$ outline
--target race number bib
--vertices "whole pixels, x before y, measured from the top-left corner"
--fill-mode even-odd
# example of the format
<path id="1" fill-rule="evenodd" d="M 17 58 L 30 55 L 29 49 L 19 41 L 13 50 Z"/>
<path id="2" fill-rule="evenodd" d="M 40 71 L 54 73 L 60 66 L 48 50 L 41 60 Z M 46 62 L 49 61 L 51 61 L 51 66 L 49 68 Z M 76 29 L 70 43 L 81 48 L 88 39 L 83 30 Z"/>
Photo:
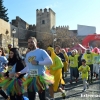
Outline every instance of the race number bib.
<path id="1" fill-rule="evenodd" d="M 74 61 L 69 62 L 72 64 L 74 64 Z"/>
<path id="2" fill-rule="evenodd" d="M 38 69 L 31 69 L 30 72 L 29 76 L 30 75 L 32 77 L 34 77 L 38 75 Z"/>
<path id="3" fill-rule="evenodd" d="M 88 63 L 92 62 L 90 61 L 92 60 L 88 60 Z"/>
<path id="4" fill-rule="evenodd" d="M 9 72 L 12 71 L 12 67 L 14 66 L 9 66 L 8 69 Z"/>

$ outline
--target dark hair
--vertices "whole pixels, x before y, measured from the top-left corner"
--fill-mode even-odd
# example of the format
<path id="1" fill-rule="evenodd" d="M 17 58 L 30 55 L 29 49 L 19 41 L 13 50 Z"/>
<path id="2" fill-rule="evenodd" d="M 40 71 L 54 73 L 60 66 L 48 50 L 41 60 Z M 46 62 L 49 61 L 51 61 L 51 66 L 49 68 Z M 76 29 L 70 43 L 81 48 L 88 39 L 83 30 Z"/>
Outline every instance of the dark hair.
<path id="1" fill-rule="evenodd" d="M 57 47 L 60 49 L 62 48 L 58 45 L 54 46 Z"/>
<path id="2" fill-rule="evenodd" d="M 51 45 L 47 46 L 50 47 L 54 47 Z"/>
<path id="3" fill-rule="evenodd" d="M 2 51 L 2 55 L 0 56 L 5 56 L 5 53 L 3 48 L 1 46 L 0 49 Z"/>
<path id="4" fill-rule="evenodd" d="M 80 61 L 86 63 L 86 61 L 87 60 L 83 59 Z"/>
<path id="5" fill-rule="evenodd" d="M 22 68 L 23 70 L 25 66 L 21 56 L 19 53 L 18 49 L 16 48 L 11 48 L 10 51 L 12 51 L 14 54 L 13 58 L 9 58 L 9 63 L 7 64 L 12 66 L 16 64 L 15 72 L 18 72 L 22 70 Z M 24 75 L 25 74 L 21 74 L 18 78 L 22 78 Z M 9 73 L 9 72 L 8 71 L 8 73 Z M 9 76 L 9 75 L 8 74 L 8 76 Z"/>
<path id="6" fill-rule="evenodd" d="M 10 58 L 9 56 L 9 61 L 8 65 L 14 65 L 18 60 L 22 60 L 21 56 L 17 48 L 11 48 L 10 51 L 12 51 L 14 54 L 13 58 Z"/>

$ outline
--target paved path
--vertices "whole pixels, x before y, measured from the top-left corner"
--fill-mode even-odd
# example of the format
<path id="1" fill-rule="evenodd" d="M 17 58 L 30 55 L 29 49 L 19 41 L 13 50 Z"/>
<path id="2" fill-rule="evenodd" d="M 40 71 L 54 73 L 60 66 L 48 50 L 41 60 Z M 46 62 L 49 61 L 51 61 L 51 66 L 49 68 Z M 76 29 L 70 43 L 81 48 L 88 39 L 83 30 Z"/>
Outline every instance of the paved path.
<path id="1" fill-rule="evenodd" d="M 78 83 L 74 83 L 74 81 L 72 85 L 70 85 L 69 80 L 69 73 L 68 76 L 65 80 L 66 82 L 65 91 L 66 89 L 66 99 L 64 100 L 94 100 L 94 99 L 96 100 L 100 100 L 100 80 L 95 80 L 95 78 L 93 84 L 91 84 L 90 83 L 89 88 L 86 92 L 82 92 L 83 87 L 81 78 L 80 77 Z M 61 93 L 55 93 L 55 100 L 63 100 L 61 96 Z M 46 93 L 48 97 L 49 92 L 47 91 Z M 4 100 L 1 96 L 0 99 L 0 100 Z M 94 96 L 92 97 L 86 97 L 87 96 Z M 38 96 L 36 100 L 40 100 L 38 98 Z M 84 95 L 85 97 L 83 97 Z M 95 97 L 96 96 L 98 97 Z"/>

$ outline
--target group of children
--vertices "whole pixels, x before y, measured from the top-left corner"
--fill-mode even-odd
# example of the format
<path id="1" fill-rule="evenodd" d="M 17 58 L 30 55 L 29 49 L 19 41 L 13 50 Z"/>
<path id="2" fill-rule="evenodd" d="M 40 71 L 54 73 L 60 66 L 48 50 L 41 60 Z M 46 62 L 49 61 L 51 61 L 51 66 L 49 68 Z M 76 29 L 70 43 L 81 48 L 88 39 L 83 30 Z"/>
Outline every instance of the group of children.
<path id="1" fill-rule="evenodd" d="M 97 80 L 98 78 L 99 73 L 100 75 L 100 53 L 98 48 L 97 47 L 92 50 L 88 49 L 87 48 L 86 52 L 81 55 L 78 54 L 80 53 L 75 53 L 75 50 L 72 51 L 71 53 L 72 53 L 69 57 L 69 62 L 70 66 L 69 64 L 70 70 L 70 76 L 71 80 L 70 83 L 72 83 L 72 77 L 74 76 L 76 79 L 76 83 L 77 81 L 79 76 L 79 72 L 81 72 L 83 83 L 84 88 L 83 89 L 82 91 L 86 91 L 87 88 L 89 88 L 89 83 L 93 83 L 93 74 L 95 78 L 96 77 Z M 78 59 L 80 56 L 80 60 Z M 79 64 L 78 66 L 78 62 L 80 62 Z"/>

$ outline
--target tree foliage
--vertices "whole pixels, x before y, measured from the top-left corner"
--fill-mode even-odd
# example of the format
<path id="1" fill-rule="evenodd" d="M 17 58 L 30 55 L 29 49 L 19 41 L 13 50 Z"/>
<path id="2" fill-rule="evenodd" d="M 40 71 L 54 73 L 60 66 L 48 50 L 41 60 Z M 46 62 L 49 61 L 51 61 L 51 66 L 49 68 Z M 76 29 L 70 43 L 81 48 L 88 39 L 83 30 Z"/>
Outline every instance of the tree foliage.
<path id="1" fill-rule="evenodd" d="M 0 0 L 0 18 L 8 22 L 9 20 L 8 16 L 6 15 L 8 15 L 7 11 L 9 10 L 5 8 L 7 7 L 4 7 L 3 4 L 3 0 Z"/>

